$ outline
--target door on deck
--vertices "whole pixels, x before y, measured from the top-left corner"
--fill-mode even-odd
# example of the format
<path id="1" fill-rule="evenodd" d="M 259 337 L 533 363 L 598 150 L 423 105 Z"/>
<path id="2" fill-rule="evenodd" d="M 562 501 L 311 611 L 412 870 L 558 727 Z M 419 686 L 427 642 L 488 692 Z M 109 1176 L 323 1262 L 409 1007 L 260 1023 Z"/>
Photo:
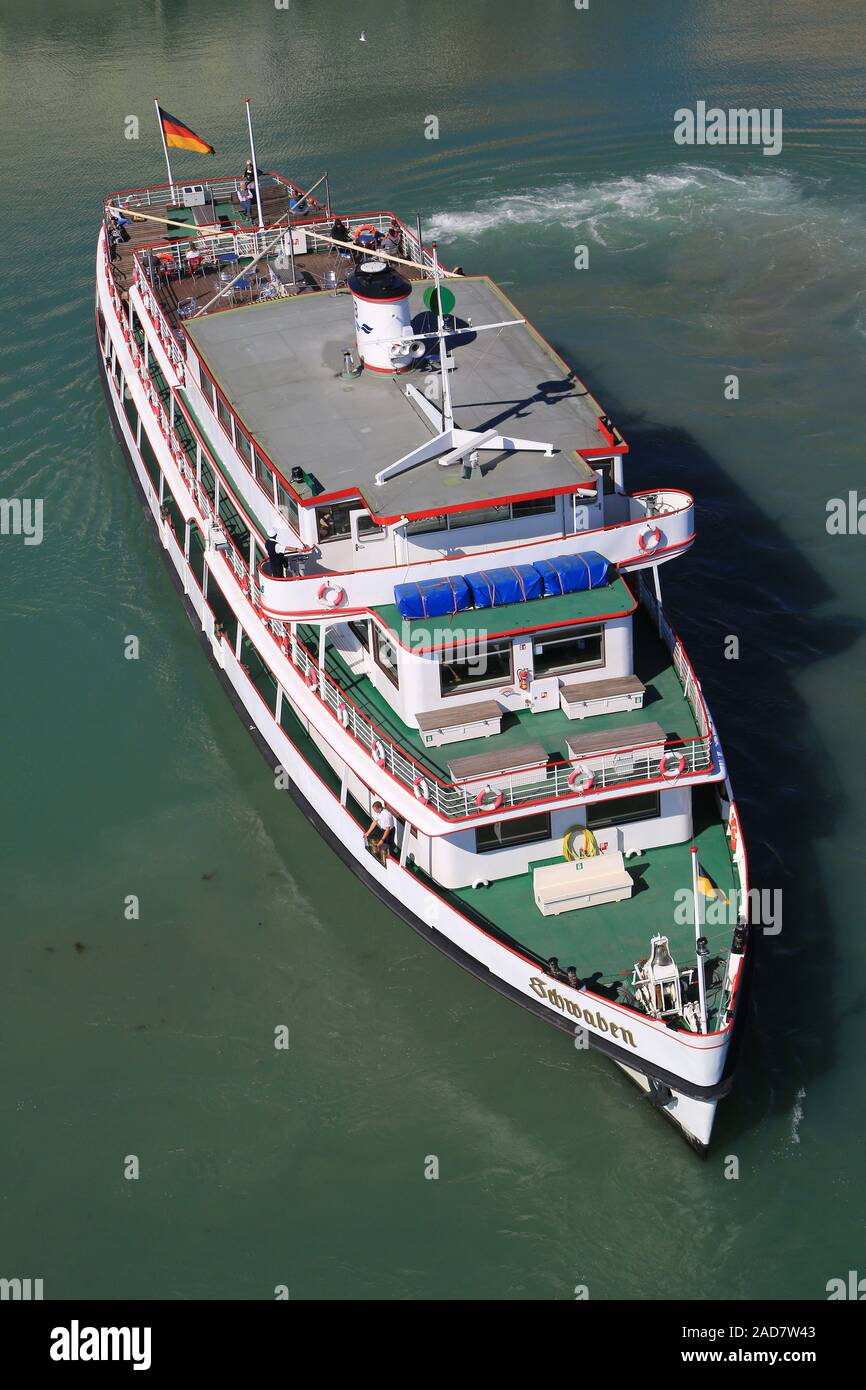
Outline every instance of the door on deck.
<path id="1" fill-rule="evenodd" d="M 373 520 L 369 511 L 364 508 L 350 512 L 350 525 L 356 569 L 374 568 L 393 564 L 393 544 L 389 531 Z"/>

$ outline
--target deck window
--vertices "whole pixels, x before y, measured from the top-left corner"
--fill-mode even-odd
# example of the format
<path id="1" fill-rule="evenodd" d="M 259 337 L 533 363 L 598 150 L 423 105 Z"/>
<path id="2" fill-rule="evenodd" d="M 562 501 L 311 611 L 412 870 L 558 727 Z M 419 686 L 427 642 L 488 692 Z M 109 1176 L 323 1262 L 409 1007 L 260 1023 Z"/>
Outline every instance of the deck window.
<path id="1" fill-rule="evenodd" d="M 374 659 L 379 667 L 396 688 L 399 688 L 398 659 L 396 647 L 391 639 L 374 626 L 373 631 L 373 651 Z"/>
<path id="2" fill-rule="evenodd" d="M 236 428 L 236 448 L 247 468 L 252 472 L 252 446 L 250 440 L 240 428 Z"/>
<path id="3" fill-rule="evenodd" d="M 513 848 L 551 839 L 551 818 L 549 813 L 544 813 L 519 817 L 505 821 L 491 823 L 477 827 L 475 832 L 477 853 L 484 853 L 507 848 Z"/>
<path id="4" fill-rule="evenodd" d="M 556 512 L 558 499 L 554 496 L 529 499 L 513 503 L 511 507 L 511 513 L 513 520 L 525 517 L 552 513 Z"/>
<path id="5" fill-rule="evenodd" d="M 440 689 L 443 697 L 449 696 L 510 682 L 512 678 L 512 644 L 510 639 L 482 641 L 470 648 L 451 648 L 439 654 L 440 666 Z"/>
<path id="6" fill-rule="evenodd" d="M 266 493 L 273 496 L 272 481 L 272 471 L 258 450 L 254 450 L 255 466 L 255 473 L 257 480 Z"/>
<path id="7" fill-rule="evenodd" d="M 413 519 L 409 521 L 406 529 L 407 535 L 424 534 L 448 529 L 448 516 L 443 514 L 433 516 Z"/>
<path id="8" fill-rule="evenodd" d="M 536 678 L 604 665 L 604 642 L 603 629 L 579 626 L 554 630 L 548 633 L 535 633 L 533 640 L 533 652 L 534 674 Z"/>
<path id="9" fill-rule="evenodd" d="M 347 505 L 334 505 L 316 509 L 317 529 L 319 541 L 329 541 L 337 539 L 345 539 L 351 537 L 350 514 L 353 508 Z"/>
<path id="10" fill-rule="evenodd" d="M 297 502 L 281 481 L 277 479 L 276 483 L 277 499 L 279 509 L 286 517 L 296 533 L 300 534 L 299 525 L 299 514 Z"/>
<path id="11" fill-rule="evenodd" d="M 217 396 L 217 414 L 219 421 L 229 438 L 232 439 L 232 415 L 226 403 L 221 396 Z"/>
<path id="12" fill-rule="evenodd" d="M 206 400 L 212 411 L 216 411 L 216 398 L 213 384 L 209 378 L 202 372 L 201 385 L 201 390 Z"/>
<path id="13" fill-rule="evenodd" d="M 509 519 L 510 511 L 509 504 L 505 503 L 450 514 L 450 530 L 493 523 Z"/>
<path id="14" fill-rule="evenodd" d="M 593 830 L 643 820 L 657 818 L 660 814 L 660 797 L 658 791 L 632 796 L 626 796 L 589 804 L 587 808 L 587 827 Z"/>

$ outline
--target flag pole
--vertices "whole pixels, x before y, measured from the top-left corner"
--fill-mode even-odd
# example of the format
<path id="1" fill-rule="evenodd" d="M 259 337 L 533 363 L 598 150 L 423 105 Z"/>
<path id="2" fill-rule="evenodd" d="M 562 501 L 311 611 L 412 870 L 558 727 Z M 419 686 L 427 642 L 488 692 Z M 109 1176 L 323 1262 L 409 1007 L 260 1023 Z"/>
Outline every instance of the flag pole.
<path id="1" fill-rule="evenodd" d="M 161 115 L 158 100 L 155 96 L 154 103 L 167 167 L 169 182 L 172 201 L 174 201 L 174 187 L 173 178 Z"/>
<path id="2" fill-rule="evenodd" d="M 245 102 L 249 133 L 251 156 L 253 167 L 257 206 L 259 231 L 263 230 L 264 226 L 262 205 L 259 185 L 257 161 L 250 105 L 250 100 L 246 96 Z"/>
<path id="3" fill-rule="evenodd" d="M 707 1031 L 707 1010 L 704 971 L 704 954 L 701 933 L 698 880 L 698 852 L 696 846 L 691 846 L 693 891 L 695 922 L 696 952 L 700 1010 L 702 1031 L 705 1035 Z"/>

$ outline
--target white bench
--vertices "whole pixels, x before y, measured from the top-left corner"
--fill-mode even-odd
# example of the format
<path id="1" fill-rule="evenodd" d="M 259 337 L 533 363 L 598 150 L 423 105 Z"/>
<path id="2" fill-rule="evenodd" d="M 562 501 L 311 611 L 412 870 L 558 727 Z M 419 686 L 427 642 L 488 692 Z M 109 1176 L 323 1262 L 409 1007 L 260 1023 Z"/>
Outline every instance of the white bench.
<path id="1" fill-rule="evenodd" d="M 547 916 L 609 902 L 619 901 L 632 896 L 633 882 L 625 867 L 622 852 L 613 852 L 571 862 L 563 862 L 535 869 L 533 875 L 533 892 L 536 905 L 541 913 Z"/>
<path id="2" fill-rule="evenodd" d="M 501 732 L 502 709 L 493 699 L 447 706 L 431 711 L 421 712 L 416 716 L 423 743 L 429 748 L 478 737 L 486 737 Z"/>
<path id="3" fill-rule="evenodd" d="M 645 687 L 635 675 L 561 686 L 559 693 L 561 709 L 569 719 L 581 719 L 589 716 L 640 709 L 644 704 Z"/>

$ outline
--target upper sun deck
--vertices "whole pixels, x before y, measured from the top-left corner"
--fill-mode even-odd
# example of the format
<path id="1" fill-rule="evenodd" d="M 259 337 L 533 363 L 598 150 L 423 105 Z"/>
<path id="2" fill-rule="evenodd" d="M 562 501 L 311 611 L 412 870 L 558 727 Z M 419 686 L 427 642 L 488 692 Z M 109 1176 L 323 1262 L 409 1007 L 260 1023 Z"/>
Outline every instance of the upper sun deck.
<path id="1" fill-rule="evenodd" d="M 192 343 L 238 416 L 285 476 L 297 462 L 299 439 L 326 497 L 357 490 L 372 513 L 384 519 L 480 504 L 523 494 L 574 490 L 594 484 L 595 474 L 577 451 L 604 453 L 597 412 L 580 384 L 529 324 L 476 335 L 470 327 L 449 339 L 448 350 L 455 363 L 451 384 L 455 421 L 461 428 L 534 437 L 552 445 L 551 457 L 521 449 L 493 453 L 465 479 L 459 468 L 444 469 L 436 457 L 377 485 L 376 473 L 430 439 L 436 432 L 407 395 L 403 376 L 365 372 L 354 378 L 342 375 L 343 352 L 354 348 L 355 334 L 351 296 L 319 292 L 190 320 L 184 325 Z M 451 283 L 457 295 L 456 326 L 511 318 L 515 309 L 487 277 L 467 277 Z M 415 283 L 410 294 L 412 331 L 423 334 L 436 325 L 423 304 L 423 284 Z"/>

